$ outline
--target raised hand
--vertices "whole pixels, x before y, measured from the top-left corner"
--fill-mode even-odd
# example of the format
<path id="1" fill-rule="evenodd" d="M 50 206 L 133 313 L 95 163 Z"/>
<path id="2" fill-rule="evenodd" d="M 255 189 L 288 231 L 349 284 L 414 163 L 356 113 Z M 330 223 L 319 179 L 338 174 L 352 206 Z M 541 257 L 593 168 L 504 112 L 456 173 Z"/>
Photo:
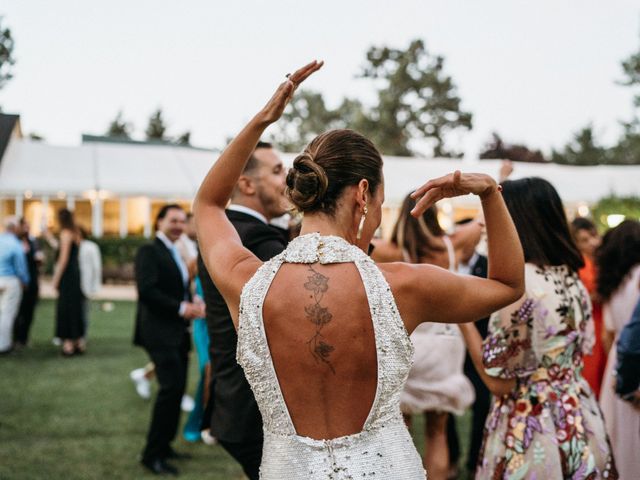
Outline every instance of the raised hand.
<path id="1" fill-rule="evenodd" d="M 323 66 L 324 62 L 314 61 L 297 70 L 292 74 L 288 76 L 286 81 L 280 84 L 273 96 L 261 111 L 259 115 L 264 122 L 268 123 L 273 123 L 280 118 L 286 106 L 289 102 L 298 86 L 312 74 L 318 70 Z"/>
<path id="2" fill-rule="evenodd" d="M 482 197 L 491 193 L 497 189 L 497 185 L 494 179 L 488 175 L 475 173 L 462 173 L 458 170 L 453 173 L 429 181 L 415 191 L 411 196 L 414 200 L 417 200 L 416 205 L 410 213 L 416 217 L 420 215 L 432 205 L 443 198 L 448 198 L 470 194 L 475 194 Z"/>

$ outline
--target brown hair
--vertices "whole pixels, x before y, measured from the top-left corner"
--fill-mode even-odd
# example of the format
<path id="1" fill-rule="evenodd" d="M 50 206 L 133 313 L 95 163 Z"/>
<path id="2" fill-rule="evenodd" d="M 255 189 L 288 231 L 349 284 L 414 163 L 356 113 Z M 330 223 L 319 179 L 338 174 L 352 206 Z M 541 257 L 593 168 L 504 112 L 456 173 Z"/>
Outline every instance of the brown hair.
<path id="1" fill-rule="evenodd" d="M 632 220 L 625 220 L 616 227 L 606 232 L 601 245 L 596 251 L 597 281 L 597 291 L 604 301 L 608 301 L 613 294 L 623 282 L 631 270 L 640 263 L 640 222 Z"/>
<path id="2" fill-rule="evenodd" d="M 74 218 L 73 212 L 68 209 L 64 208 L 59 210 L 57 215 L 59 224 L 61 229 L 67 229 L 76 232 L 77 230 Z"/>
<path id="3" fill-rule="evenodd" d="M 301 154 L 297 156 L 287 176 L 287 195 L 296 208 L 302 212 L 312 212 L 321 211 L 332 216 L 335 212 L 336 203 L 346 187 L 356 185 L 363 179 L 368 180 L 370 193 L 374 196 L 382 178 L 382 168 L 383 162 L 380 154 L 371 141 L 357 132 L 345 129 L 328 131 L 318 136 L 310 142 Z"/>
<path id="4" fill-rule="evenodd" d="M 444 232 L 439 224 L 437 218 L 437 209 L 434 204 L 428 209 L 418 218 L 413 217 L 410 213 L 417 203 L 413 200 L 409 194 L 405 197 L 397 220 L 392 233 L 391 242 L 408 253 L 410 260 L 414 263 L 419 263 L 421 259 L 430 257 L 435 252 L 440 252 L 446 249 L 433 238 L 444 236 Z"/>

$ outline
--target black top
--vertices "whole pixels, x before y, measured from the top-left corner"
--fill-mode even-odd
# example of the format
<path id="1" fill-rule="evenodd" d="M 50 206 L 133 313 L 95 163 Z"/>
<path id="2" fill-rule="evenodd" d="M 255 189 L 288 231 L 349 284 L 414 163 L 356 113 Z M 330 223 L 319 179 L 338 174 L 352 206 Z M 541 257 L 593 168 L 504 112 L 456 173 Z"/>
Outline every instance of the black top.
<path id="1" fill-rule="evenodd" d="M 262 437 L 262 420 L 255 399 L 242 370 L 236 360 L 237 335 L 226 303 L 209 276 L 201 256 L 198 257 L 198 270 L 206 305 L 206 317 L 210 342 L 209 352 L 211 361 L 212 389 L 210 400 L 211 404 L 211 434 L 220 440 L 228 442 L 241 442 Z M 281 231 L 246 213 L 227 210 L 227 216 L 238 232 L 243 245 L 264 262 L 285 250 L 286 241 Z"/>
<path id="2" fill-rule="evenodd" d="M 156 238 L 153 242 L 140 247 L 135 257 L 135 274 L 138 297 L 136 320 L 136 329 L 134 343 L 149 348 L 155 348 L 169 346 L 176 347 L 188 340 L 189 330 L 189 323 L 178 314 L 182 300 L 190 300 L 190 292 L 185 286 L 181 272 L 170 251 L 160 239 Z"/>

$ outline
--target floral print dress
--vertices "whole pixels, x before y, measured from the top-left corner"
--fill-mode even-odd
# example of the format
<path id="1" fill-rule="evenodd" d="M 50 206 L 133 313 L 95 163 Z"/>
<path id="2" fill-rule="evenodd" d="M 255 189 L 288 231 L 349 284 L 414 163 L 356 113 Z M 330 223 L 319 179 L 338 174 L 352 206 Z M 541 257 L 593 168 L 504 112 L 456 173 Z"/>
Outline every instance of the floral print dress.
<path id="1" fill-rule="evenodd" d="M 483 348 L 483 359 L 487 373 L 492 376 L 516 380 L 516 385 L 510 394 L 494 399 L 487 419 L 476 479 L 541 480 L 572 479 L 618 479 L 602 416 L 594 394 L 582 376 L 583 354 L 591 349 L 594 338 L 589 297 L 577 274 L 565 266 L 540 267 L 526 263 L 525 270 L 526 293 L 520 301 L 492 315 Z"/>

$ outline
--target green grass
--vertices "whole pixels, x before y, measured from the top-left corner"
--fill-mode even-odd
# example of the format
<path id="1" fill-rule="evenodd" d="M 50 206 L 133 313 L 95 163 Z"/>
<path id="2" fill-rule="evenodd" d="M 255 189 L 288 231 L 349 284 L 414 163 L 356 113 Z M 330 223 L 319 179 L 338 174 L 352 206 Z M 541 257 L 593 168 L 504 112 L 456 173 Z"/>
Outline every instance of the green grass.
<path id="1" fill-rule="evenodd" d="M 0 358 L 0 480 L 27 479 L 65 480 L 86 479 L 123 479 L 156 478 L 144 472 L 136 460 L 144 444 L 152 403 L 138 397 L 128 376 L 131 370 L 147 363 L 146 352 L 131 345 L 135 304 L 131 302 L 114 302 L 114 311 L 102 311 L 98 302 L 92 307 L 88 354 L 80 357 L 63 358 L 52 344 L 54 305 L 53 301 L 40 301 L 31 333 L 31 346 L 24 351 Z M 190 453 L 194 459 L 174 463 L 180 468 L 182 479 L 239 480 L 245 478 L 240 468 L 221 447 L 187 443 L 180 437 L 174 444 L 176 450 Z M 421 418 L 415 418 L 414 436 L 419 452 L 423 451 L 423 423 Z M 193 395 L 197 384 L 197 363 L 194 358 L 190 364 L 189 392 Z M 466 418 L 460 427 L 460 434 L 465 438 L 468 425 Z"/>

